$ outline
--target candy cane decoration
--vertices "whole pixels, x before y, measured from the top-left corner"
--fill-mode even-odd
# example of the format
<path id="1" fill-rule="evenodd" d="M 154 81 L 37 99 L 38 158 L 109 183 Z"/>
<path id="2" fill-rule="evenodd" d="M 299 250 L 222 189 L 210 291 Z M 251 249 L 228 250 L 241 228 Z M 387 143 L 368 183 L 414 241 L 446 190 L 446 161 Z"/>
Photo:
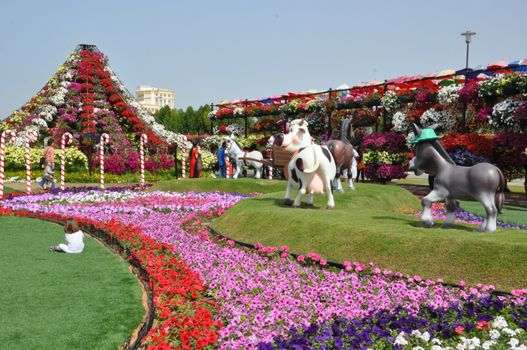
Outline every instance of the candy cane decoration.
<path id="1" fill-rule="evenodd" d="M 182 178 L 185 178 L 186 176 L 186 148 L 183 147 L 182 150 L 183 157 L 182 160 Z"/>
<path id="2" fill-rule="evenodd" d="M 101 135 L 100 142 L 100 186 L 103 191 L 105 189 L 104 182 L 104 147 L 109 141 L 109 136 L 106 132 Z"/>
<path id="3" fill-rule="evenodd" d="M 30 148 L 30 142 L 31 142 L 35 141 L 38 137 L 38 133 L 34 130 L 26 130 L 25 135 L 25 152 L 26 174 L 26 192 L 27 194 L 31 194 L 31 169 Z"/>
<path id="4" fill-rule="evenodd" d="M 16 133 L 12 130 L 6 130 L 1 134 L 0 141 L 0 199 L 3 198 L 4 188 L 4 166 L 5 150 L 6 136 L 8 141 L 14 142 L 14 141 L 16 137 Z"/>
<path id="5" fill-rule="evenodd" d="M 65 188 L 65 167 L 66 149 L 66 145 L 67 145 L 71 144 L 73 137 L 71 133 L 66 132 L 62 135 L 61 140 L 61 182 L 60 187 L 63 192 Z"/>
<path id="6" fill-rule="evenodd" d="M 140 140 L 140 169 L 141 175 L 140 182 L 140 186 L 143 187 L 145 186 L 145 165 L 144 150 L 144 146 L 147 142 L 148 138 L 146 134 L 142 134 Z"/>
<path id="7" fill-rule="evenodd" d="M 231 163 L 228 157 L 227 156 L 226 163 L 226 178 L 231 178 L 232 174 L 232 170 Z"/>

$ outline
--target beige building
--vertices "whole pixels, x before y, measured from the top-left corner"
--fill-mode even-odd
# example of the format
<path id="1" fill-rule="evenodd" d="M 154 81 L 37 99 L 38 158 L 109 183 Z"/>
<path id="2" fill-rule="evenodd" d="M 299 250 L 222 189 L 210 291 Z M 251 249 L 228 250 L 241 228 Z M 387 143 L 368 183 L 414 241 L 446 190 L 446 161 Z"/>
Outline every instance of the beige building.
<path id="1" fill-rule="evenodd" d="M 171 90 L 167 89 L 162 89 L 144 85 L 140 85 L 136 91 L 136 95 L 139 103 L 146 109 L 151 113 L 154 113 L 160 109 L 165 106 L 169 106 L 170 108 L 174 108 L 175 104 L 175 92 Z"/>

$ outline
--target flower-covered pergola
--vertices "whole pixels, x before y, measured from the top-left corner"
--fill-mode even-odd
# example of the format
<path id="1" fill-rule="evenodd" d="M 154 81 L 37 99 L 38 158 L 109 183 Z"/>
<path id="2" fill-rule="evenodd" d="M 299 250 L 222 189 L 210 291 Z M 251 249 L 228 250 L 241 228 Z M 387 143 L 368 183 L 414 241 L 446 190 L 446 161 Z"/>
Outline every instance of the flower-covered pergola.
<path id="1" fill-rule="evenodd" d="M 518 96 L 527 92 L 527 59 L 509 62 L 501 61 L 480 69 L 445 70 L 438 73 L 413 76 L 403 76 L 382 82 L 374 81 L 356 85 L 350 88 L 301 93 L 291 92 L 281 95 L 258 99 L 248 99 L 225 101 L 212 105 L 215 109 L 208 115 L 212 121 L 230 118 L 242 118 L 281 115 L 285 117 L 306 113 L 316 113 L 327 119 L 328 132 L 331 131 L 332 118 L 326 117 L 332 114 L 338 118 L 348 114 L 354 114 L 356 124 L 382 124 L 384 130 L 388 129 L 388 123 L 395 112 L 405 106 L 412 105 L 409 121 L 414 121 L 422 116 L 425 111 L 436 104 L 447 105 L 478 103 L 502 97 Z M 457 126 L 465 130 L 465 120 L 460 120 Z M 478 109 L 475 114 L 484 112 Z"/>

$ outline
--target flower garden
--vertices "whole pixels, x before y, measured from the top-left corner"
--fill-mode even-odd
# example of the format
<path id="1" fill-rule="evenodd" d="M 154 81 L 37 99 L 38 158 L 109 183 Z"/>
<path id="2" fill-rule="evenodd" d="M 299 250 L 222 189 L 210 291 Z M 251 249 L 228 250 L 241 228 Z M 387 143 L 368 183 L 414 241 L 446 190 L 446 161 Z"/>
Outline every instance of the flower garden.
<path id="1" fill-rule="evenodd" d="M 6 175 L 23 177 L 24 169 L 32 169 L 37 177 L 41 149 L 23 149 L 28 130 L 37 132 L 40 141 L 51 138 L 59 145 L 64 133 L 72 133 L 74 142 L 64 153 L 68 181 L 96 182 L 101 153 L 110 180 L 135 182 L 143 160 L 151 182 L 172 176 L 173 167 L 184 168 L 190 139 L 201 142 L 203 170 L 210 173 L 216 161 L 214 151 L 225 135 L 235 134 L 243 148 L 264 150 L 268 137 L 284 130 L 293 118 L 305 118 L 316 141 L 322 143 L 333 137 L 343 118 L 351 118 L 353 143 L 359 147 L 365 163 L 365 174 L 371 183 L 357 185 L 357 194 L 337 194 L 340 207 L 331 213 L 320 210 L 320 201 L 312 208 L 286 209 L 279 204 L 286 184 L 276 180 L 225 180 L 215 183 L 211 178 L 160 182 L 152 189 L 116 188 L 104 191 L 84 187 L 31 194 L 9 193 L 0 201 L 0 217 L 13 216 L 59 222 L 75 217 L 86 233 L 100 234 L 117 243 L 128 259 L 147 273 L 154 320 L 138 347 L 153 349 L 527 349 L 527 291 L 524 271 L 527 253 L 526 224 L 500 223 L 497 233 L 487 236 L 472 231 L 483 218 L 458 210 L 455 228 L 448 231 L 424 230 L 418 222 L 419 200 L 398 187 L 385 185 L 392 180 L 405 178 L 408 161 L 412 156 L 410 124 L 416 122 L 425 127 L 437 124 L 445 148 L 457 164 L 466 166 L 489 161 L 501 168 L 508 180 L 524 176 L 527 122 L 527 61 L 494 65 L 475 71 L 444 72 L 428 76 L 404 77 L 319 93 L 292 93 L 265 99 L 222 102 L 210 113 L 211 135 L 182 135 L 169 130 L 144 111 L 111 69 L 106 56 L 95 48 L 80 44 L 37 95 L 0 124 L 0 132 L 14 131 L 14 142 L 5 148 Z M 142 133 L 148 138 L 146 160 L 138 152 Z M 434 206 L 434 218 L 444 220 L 444 207 Z M 101 148 L 101 134 L 110 135 L 108 147 Z"/>
<path id="2" fill-rule="evenodd" d="M 58 221 L 74 215 L 85 228 L 103 230 L 119 241 L 150 275 L 155 306 L 155 322 L 143 343 L 150 349 L 217 347 L 227 349 L 333 348 L 438 348 L 468 348 L 476 343 L 485 348 L 523 348 L 527 339 L 527 290 L 516 290 L 511 294 L 495 294 L 493 285 L 451 287 L 443 284 L 441 280 L 427 280 L 419 276 L 407 276 L 360 262 L 344 261 L 341 269 L 330 268 L 326 259 L 315 253 L 292 256 L 287 246 L 276 248 L 257 244 L 252 248 L 244 248 L 232 241 L 213 235 L 207 225 L 210 220 L 221 215 L 248 195 L 207 192 L 200 193 L 138 192 L 128 190 L 103 191 L 79 191 L 13 196 L 2 203 L 2 215 L 16 215 Z"/>

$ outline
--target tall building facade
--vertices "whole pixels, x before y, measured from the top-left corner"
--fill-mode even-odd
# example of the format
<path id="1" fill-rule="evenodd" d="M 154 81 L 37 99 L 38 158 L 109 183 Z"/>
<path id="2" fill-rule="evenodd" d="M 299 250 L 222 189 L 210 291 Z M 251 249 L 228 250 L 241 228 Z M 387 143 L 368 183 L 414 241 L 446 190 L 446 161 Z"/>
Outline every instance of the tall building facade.
<path id="1" fill-rule="evenodd" d="M 169 106 L 170 108 L 174 108 L 175 104 L 175 92 L 171 90 L 158 88 L 153 87 L 144 85 L 139 85 L 136 91 L 137 100 L 140 104 L 151 113 L 154 113 L 160 109 L 165 106 Z"/>

